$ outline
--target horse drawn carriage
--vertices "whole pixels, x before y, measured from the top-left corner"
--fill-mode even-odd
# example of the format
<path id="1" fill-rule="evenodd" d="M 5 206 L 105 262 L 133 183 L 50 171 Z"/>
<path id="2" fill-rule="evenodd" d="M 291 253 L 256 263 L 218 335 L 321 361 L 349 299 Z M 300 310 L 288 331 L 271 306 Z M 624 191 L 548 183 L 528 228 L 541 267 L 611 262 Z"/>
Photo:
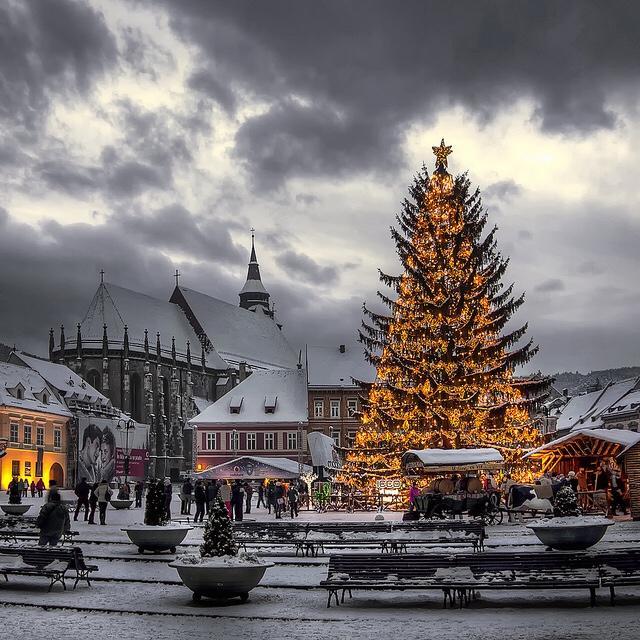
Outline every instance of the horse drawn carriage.
<path id="1" fill-rule="evenodd" d="M 500 452 L 492 448 L 448 450 L 438 449 L 410 450 L 403 455 L 402 464 L 406 476 L 417 484 L 427 482 L 420 494 L 414 497 L 412 505 L 413 512 L 426 518 L 439 518 L 468 516 L 481 519 L 488 524 L 498 524 L 503 521 L 504 514 L 500 506 L 501 500 L 500 490 L 482 481 L 483 473 L 488 476 L 504 467 L 504 461 Z"/>

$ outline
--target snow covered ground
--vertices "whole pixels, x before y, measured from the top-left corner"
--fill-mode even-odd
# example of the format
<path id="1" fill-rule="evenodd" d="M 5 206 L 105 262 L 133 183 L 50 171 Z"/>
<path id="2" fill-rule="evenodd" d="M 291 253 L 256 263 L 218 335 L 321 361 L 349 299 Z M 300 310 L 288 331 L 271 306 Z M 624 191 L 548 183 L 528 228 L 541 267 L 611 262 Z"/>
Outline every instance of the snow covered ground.
<path id="1" fill-rule="evenodd" d="M 479 639 L 636 639 L 639 635 L 640 589 L 620 589 L 617 607 L 609 607 L 607 590 L 599 590 L 599 606 L 591 610 L 586 590 L 486 592 L 468 609 L 443 610 L 439 592 L 354 592 L 354 598 L 340 607 L 326 608 L 327 594 L 317 586 L 326 575 L 328 558 L 296 558 L 286 549 L 262 550 L 277 565 L 268 570 L 261 586 L 252 591 L 249 604 L 233 601 L 223 604 L 205 600 L 197 605 L 191 602 L 191 592 L 180 584 L 176 571 L 167 565 L 174 555 L 138 555 L 121 528 L 142 521 L 142 510 L 119 511 L 109 508 L 106 526 L 91 526 L 80 520 L 72 525 L 79 532 L 78 541 L 89 561 L 100 566 L 93 586 L 63 592 L 57 587 L 47 594 L 47 580 L 12 576 L 8 583 L 0 582 L 0 627 L 4 638 L 38 637 L 90 639 L 120 638 L 160 640 L 165 638 L 304 639 L 338 639 L 382 638 L 400 634 L 404 640 L 413 638 L 446 640 Z M 505 524 L 489 528 L 488 548 L 542 549 L 534 535 L 521 524 Z M 612 526 L 600 545 L 635 546 L 640 543 L 640 523 L 625 521 Z M 317 513 L 303 511 L 300 521 L 373 521 L 375 513 Z M 192 529 L 179 552 L 194 552 L 203 535 L 201 527 Z M 261 509 L 246 517 L 257 520 L 274 519 Z M 398 519 L 400 514 L 384 513 L 386 519 Z M 31 515 L 36 515 L 40 501 L 36 499 Z M 180 514 L 177 499 L 173 511 Z"/>

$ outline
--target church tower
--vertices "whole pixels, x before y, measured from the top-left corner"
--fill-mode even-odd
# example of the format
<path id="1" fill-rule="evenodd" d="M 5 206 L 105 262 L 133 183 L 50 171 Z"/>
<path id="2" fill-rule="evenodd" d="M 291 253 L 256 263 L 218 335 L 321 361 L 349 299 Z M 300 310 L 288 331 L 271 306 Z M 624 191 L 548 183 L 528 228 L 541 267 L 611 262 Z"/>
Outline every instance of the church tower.
<path id="1" fill-rule="evenodd" d="M 267 315 L 272 316 L 269 303 L 270 297 L 261 280 L 259 265 L 256 257 L 254 237 L 254 229 L 252 229 L 251 241 L 252 241 L 250 258 L 246 282 L 239 294 L 240 301 L 239 306 L 242 308 L 253 311 L 260 310 Z"/>

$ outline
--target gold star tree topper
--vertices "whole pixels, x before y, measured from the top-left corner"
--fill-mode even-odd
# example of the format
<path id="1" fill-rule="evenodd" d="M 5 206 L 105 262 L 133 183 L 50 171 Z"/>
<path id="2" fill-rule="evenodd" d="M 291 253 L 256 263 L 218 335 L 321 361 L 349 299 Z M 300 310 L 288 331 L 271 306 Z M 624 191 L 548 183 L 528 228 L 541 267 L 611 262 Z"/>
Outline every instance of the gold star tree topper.
<path id="1" fill-rule="evenodd" d="M 448 168 L 448 163 L 447 156 L 452 153 L 452 146 L 446 146 L 443 138 L 441 142 L 440 146 L 436 146 L 432 147 L 433 152 L 436 157 L 436 165 L 438 166 L 442 165 L 444 168 Z"/>

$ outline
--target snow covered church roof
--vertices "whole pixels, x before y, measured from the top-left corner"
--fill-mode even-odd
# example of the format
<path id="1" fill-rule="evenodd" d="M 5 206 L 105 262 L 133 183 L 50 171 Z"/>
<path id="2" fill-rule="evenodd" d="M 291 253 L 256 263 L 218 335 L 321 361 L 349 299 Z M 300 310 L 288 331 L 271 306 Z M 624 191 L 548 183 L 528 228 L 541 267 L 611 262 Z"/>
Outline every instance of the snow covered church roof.
<path id="1" fill-rule="evenodd" d="M 172 338 L 175 338 L 177 358 L 182 361 L 186 361 L 186 341 L 190 342 L 193 357 L 199 359 L 200 341 L 184 313 L 178 305 L 109 283 L 101 283 L 81 324 L 82 340 L 102 341 L 103 325 L 107 324 L 107 333 L 109 341 L 121 341 L 127 324 L 130 344 L 139 350 L 144 343 L 144 334 L 145 328 L 150 332 L 148 338 L 151 352 L 155 354 L 156 332 L 160 332 L 161 349 L 165 357 L 171 353 Z M 228 366 L 215 350 L 206 354 L 206 364 L 211 368 L 226 370 Z"/>
<path id="2" fill-rule="evenodd" d="M 257 368 L 290 368 L 295 367 L 297 360 L 295 353 L 274 321 L 268 315 L 247 310 L 185 287 L 177 286 L 189 308 L 213 345 L 217 353 L 228 362 L 235 364 L 242 362 Z"/>
<path id="3" fill-rule="evenodd" d="M 215 424 L 230 425 L 244 423 L 308 423 L 308 400 L 306 380 L 306 372 L 302 369 L 279 369 L 277 370 L 259 370 L 254 372 L 231 391 L 203 410 L 201 414 L 191 419 L 190 423 L 203 427 Z"/>

